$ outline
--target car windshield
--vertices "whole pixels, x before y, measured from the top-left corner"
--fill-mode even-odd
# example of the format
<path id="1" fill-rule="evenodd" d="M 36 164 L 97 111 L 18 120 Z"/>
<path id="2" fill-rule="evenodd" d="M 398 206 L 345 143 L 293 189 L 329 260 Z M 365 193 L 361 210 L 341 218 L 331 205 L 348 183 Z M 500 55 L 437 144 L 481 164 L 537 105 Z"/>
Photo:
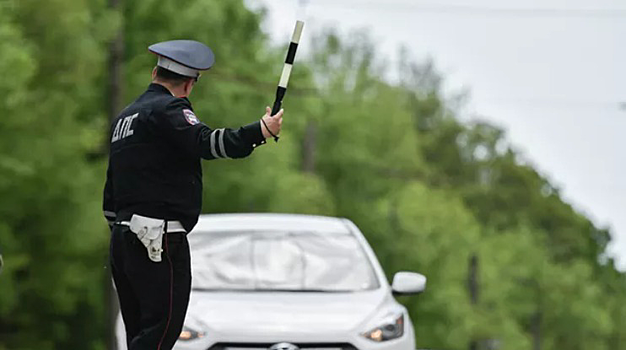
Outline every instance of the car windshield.
<path id="1" fill-rule="evenodd" d="M 347 233 L 292 232 L 258 232 L 248 232 L 198 233 L 190 235 L 193 269 L 193 288 L 197 290 L 278 291 L 311 292 L 350 292 L 374 289 L 379 287 L 378 281 L 370 263 L 361 245 L 354 235 Z"/>

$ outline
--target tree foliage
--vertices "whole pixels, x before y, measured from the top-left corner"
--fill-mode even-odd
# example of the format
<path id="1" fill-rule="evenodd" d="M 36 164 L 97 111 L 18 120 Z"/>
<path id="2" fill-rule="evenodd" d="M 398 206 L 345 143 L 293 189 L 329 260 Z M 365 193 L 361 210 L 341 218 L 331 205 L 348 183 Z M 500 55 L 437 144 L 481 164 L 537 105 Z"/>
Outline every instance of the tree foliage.
<path id="1" fill-rule="evenodd" d="M 316 35 L 309 57 L 299 56 L 286 103 L 285 129 L 279 145 L 265 145 L 245 160 L 205 162 L 204 212 L 293 212 L 349 217 L 364 231 L 389 275 L 401 270 L 420 271 L 430 278 L 427 293 L 403 300 L 415 322 L 418 348 L 461 349 L 474 342 L 481 349 L 626 349 L 626 280 L 604 253 L 611 234 L 571 208 L 556 188 L 507 143 L 504 131 L 486 122 L 461 123 L 456 117 L 455 102 L 441 92 L 441 79 L 432 62 L 416 62 L 403 51 L 395 82 L 386 81 L 381 58 L 365 34 L 356 32 L 348 42 L 329 30 Z M 285 48 L 273 48 L 260 28 L 265 14 L 247 9 L 241 0 L 157 0 L 126 1 L 121 11 L 113 11 L 106 0 L 0 1 L 0 178 L 0 247 L 7 263 L 0 280 L 0 349 L 101 349 L 105 348 L 108 231 L 99 211 L 106 159 L 101 152 L 107 137 L 107 45 L 121 29 L 124 34 L 124 101 L 129 102 L 146 88 L 155 59 L 145 48 L 161 40 L 188 38 L 206 42 L 216 51 L 217 65 L 202 77 L 191 98 L 198 116 L 210 126 L 236 127 L 260 117 L 272 99 Z"/>

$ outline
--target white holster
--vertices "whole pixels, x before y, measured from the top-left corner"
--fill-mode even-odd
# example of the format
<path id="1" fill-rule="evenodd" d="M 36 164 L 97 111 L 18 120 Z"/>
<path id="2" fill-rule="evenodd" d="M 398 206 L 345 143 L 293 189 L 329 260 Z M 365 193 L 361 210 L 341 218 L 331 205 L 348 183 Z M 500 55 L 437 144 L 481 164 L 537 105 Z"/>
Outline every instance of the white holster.
<path id="1" fill-rule="evenodd" d="M 146 248 L 150 259 L 155 262 L 161 262 L 162 245 L 162 241 L 165 228 L 165 220 L 151 218 L 135 214 L 134 213 L 130 220 L 129 225 L 130 230 L 137 235 L 138 238 Z"/>

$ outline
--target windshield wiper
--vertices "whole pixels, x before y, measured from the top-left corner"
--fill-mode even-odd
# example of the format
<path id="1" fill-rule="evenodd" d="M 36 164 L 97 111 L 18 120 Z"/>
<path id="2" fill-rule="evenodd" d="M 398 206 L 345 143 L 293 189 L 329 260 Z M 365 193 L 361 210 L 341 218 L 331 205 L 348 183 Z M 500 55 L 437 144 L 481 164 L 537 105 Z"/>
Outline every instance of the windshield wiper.
<path id="1" fill-rule="evenodd" d="M 213 292 L 282 292 L 305 293 L 351 293 L 356 292 L 353 290 L 340 290 L 318 289 L 295 289 L 273 288 L 256 288 L 252 289 L 220 288 L 193 288 L 194 291 Z"/>
<path id="2" fill-rule="evenodd" d="M 272 288 L 268 289 L 258 288 L 253 290 L 254 291 L 281 292 L 285 292 L 308 293 L 347 293 L 354 292 L 351 290 L 341 290 L 319 289 L 286 289 Z"/>

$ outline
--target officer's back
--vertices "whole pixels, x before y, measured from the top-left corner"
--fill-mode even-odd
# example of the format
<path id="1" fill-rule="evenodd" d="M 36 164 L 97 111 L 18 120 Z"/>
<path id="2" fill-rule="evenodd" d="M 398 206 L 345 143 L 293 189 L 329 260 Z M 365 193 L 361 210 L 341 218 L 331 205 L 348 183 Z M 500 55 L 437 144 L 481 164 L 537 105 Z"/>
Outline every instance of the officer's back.
<path id="1" fill-rule="evenodd" d="M 172 128 L 186 128 L 186 125 L 173 125 L 168 114 L 181 109 L 192 109 L 187 99 L 174 97 L 161 85 L 151 84 L 146 92 L 130 105 L 124 109 L 112 124 L 111 136 L 110 167 L 116 200 L 116 211 L 120 220 L 134 213 L 171 220 L 176 219 L 182 221 L 184 226 L 194 226 L 201 205 L 202 179 L 200 156 L 179 147 L 171 140 Z"/>

